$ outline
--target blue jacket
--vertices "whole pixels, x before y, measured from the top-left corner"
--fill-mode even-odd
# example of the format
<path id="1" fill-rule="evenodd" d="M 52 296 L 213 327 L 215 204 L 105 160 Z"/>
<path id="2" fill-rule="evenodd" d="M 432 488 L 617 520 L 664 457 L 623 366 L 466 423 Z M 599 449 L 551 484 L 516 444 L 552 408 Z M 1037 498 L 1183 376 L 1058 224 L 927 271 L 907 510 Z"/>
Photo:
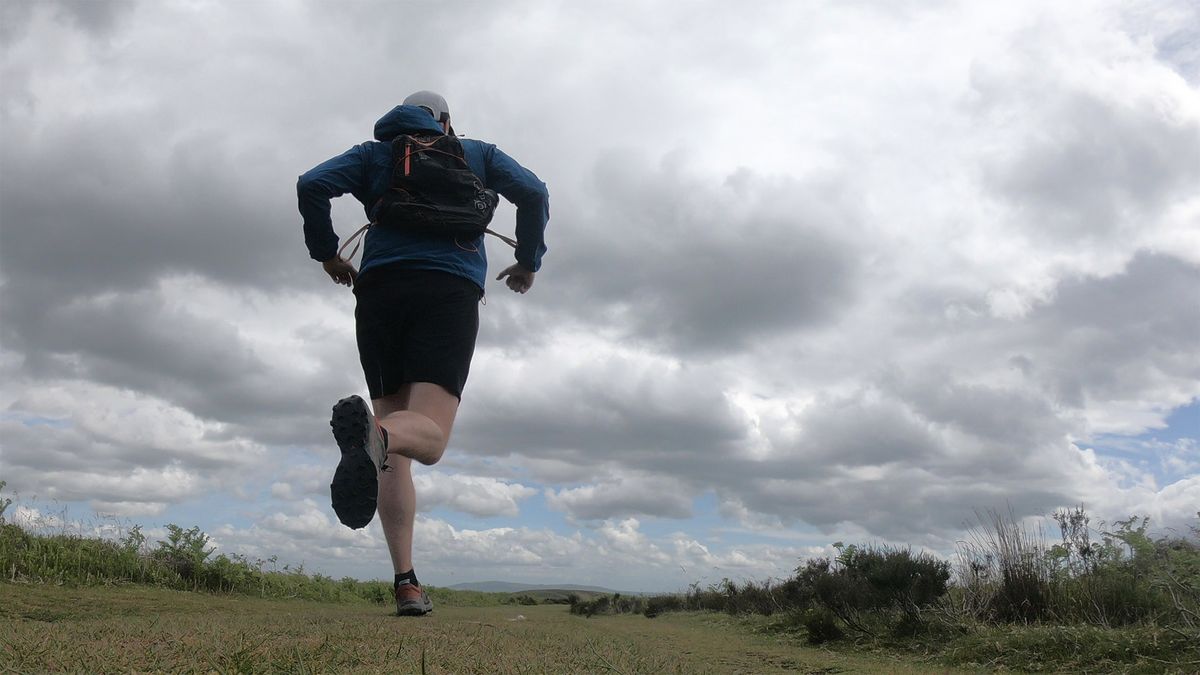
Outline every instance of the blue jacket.
<path id="1" fill-rule="evenodd" d="M 320 262 L 336 256 L 339 241 L 330 218 L 330 200 L 349 192 L 363 204 L 368 220 L 373 220 L 371 209 L 388 186 L 392 160 L 390 142 L 397 134 L 414 132 L 443 133 L 440 125 L 423 109 L 412 106 L 397 106 L 379 120 L 374 129 L 375 141 L 368 141 L 322 163 L 300 176 L 297 189 L 306 243 L 311 257 Z M 515 232 L 518 245 L 515 253 L 516 261 L 531 271 L 538 271 L 545 250 L 544 232 L 549 216 L 548 193 L 544 182 L 493 145 L 472 139 L 461 139 L 466 162 L 487 187 L 502 195 L 517 207 Z M 473 242 L 409 232 L 394 228 L 370 227 L 366 234 L 359 274 L 364 275 L 383 265 L 399 263 L 409 268 L 445 271 L 470 279 L 483 289 L 487 273 L 486 255 L 482 236 Z"/>

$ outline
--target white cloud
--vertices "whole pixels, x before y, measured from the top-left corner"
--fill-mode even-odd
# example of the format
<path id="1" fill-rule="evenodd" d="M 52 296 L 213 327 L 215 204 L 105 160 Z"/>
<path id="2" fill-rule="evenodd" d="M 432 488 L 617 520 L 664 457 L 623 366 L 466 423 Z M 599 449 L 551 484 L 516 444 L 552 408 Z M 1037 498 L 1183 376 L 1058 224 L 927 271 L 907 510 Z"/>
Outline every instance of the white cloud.
<path id="1" fill-rule="evenodd" d="M 455 473 L 413 466 L 413 480 L 417 495 L 418 512 L 427 512 L 436 508 L 444 508 L 478 517 L 518 516 L 520 511 L 519 502 L 538 493 L 537 489 L 513 482 L 505 482 L 492 477 Z M 331 455 L 326 465 L 305 464 L 294 465 L 277 475 L 277 479 L 270 487 L 271 496 L 285 502 L 312 500 L 328 503 L 330 498 L 329 487 L 337 463 L 335 455 Z"/>
<path id="2" fill-rule="evenodd" d="M 547 490 L 546 495 L 547 503 L 551 508 L 565 512 L 571 520 L 595 520 L 636 514 L 669 518 L 686 518 L 692 516 L 692 502 L 690 485 L 667 476 L 643 475 L 623 476 L 614 481 L 559 490 Z"/>
<path id="3" fill-rule="evenodd" d="M 448 474 L 436 471 L 416 473 L 413 479 L 420 509 L 427 510 L 440 506 L 479 517 L 498 516 L 517 516 L 519 512 L 518 502 L 537 493 L 536 489 L 516 483 L 507 483 L 488 477 Z"/>
<path id="4" fill-rule="evenodd" d="M 769 574 L 797 551 L 762 542 L 789 527 L 933 545 L 951 541 L 974 510 L 1012 503 L 1022 517 L 1081 502 L 1107 517 L 1141 509 L 1164 524 L 1182 522 L 1197 501 L 1195 435 L 1156 445 L 1120 438 L 1162 428 L 1171 412 L 1200 398 L 1200 229 L 1200 107 L 1194 2 L 768 4 L 751 16 L 733 4 L 712 2 L 688 16 L 660 8 L 532 1 L 518 14 L 483 3 L 467 25 L 450 8 L 427 6 L 410 31 L 410 51 L 444 56 L 396 72 L 388 3 L 2 3 L 0 138 L 7 159 L 0 168 L 1 470 L 12 491 L 84 502 L 132 518 L 175 517 L 206 496 L 226 497 L 271 514 L 253 525 L 206 522 L 224 546 L 368 571 L 387 564 L 378 530 L 349 533 L 328 514 L 328 481 L 337 457 L 326 424 L 331 402 L 363 388 L 353 344 L 353 295 L 328 283 L 304 253 L 293 188 L 296 174 L 368 137 L 372 122 L 410 88 L 446 92 L 460 130 L 496 143 L 548 181 L 555 205 L 546 263 L 531 294 L 516 297 L 490 285 L 476 357 L 445 464 L 417 474 L 419 505 L 479 517 L 529 518 L 521 504 L 540 491 L 555 512 L 536 528 L 468 529 L 454 516 L 420 519 L 419 554 L 454 574 L 595 575 L 634 561 Z M 758 543 L 724 547 L 694 519 L 696 496 L 716 494 L 721 521 L 746 527 Z M 678 538 L 648 538 L 639 525 L 649 517 L 678 519 Z M 362 221 L 361 207 L 344 198 L 333 209 L 343 235 Z M 510 254 L 492 247 L 493 267 Z"/>

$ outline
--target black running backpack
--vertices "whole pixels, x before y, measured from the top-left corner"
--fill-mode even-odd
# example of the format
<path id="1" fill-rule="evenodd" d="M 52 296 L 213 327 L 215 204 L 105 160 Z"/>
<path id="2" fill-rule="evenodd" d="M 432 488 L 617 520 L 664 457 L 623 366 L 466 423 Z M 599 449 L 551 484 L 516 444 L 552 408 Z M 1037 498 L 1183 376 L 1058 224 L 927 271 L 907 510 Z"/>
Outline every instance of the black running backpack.
<path id="1" fill-rule="evenodd" d="M 392 140 L 392 171 L 388 188 L 378 201 L 373 211 L 375 224 L 455 237 L 478 237 L 486 231 L 498 202 L 497 194 L 484 186 L 480 178 L 474 174 L 465 160 L 461 144 L 457 137 L 449 134 L 401 134 Z"/>

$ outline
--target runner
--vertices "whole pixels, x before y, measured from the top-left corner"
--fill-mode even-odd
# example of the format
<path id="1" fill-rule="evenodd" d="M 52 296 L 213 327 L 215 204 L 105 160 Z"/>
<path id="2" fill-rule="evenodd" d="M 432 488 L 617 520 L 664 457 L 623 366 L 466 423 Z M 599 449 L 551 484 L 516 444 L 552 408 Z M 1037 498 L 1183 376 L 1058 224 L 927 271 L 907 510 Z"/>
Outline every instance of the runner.
<path id="1" fill-rule="evenodd" d="M 349 193 L 363 204 L 369 220 L 375 221 L 379 199 L 394 186 L 392 140 L 402 135 L 455 137 L 446 100 L 436 93 L 420 90 L 376 122 L 373 141 L 364 142 L 301 175 L 297 188 L 307 250 L 335 283 L 353 287 L 358 350 L 371 399 L 371 407 L 359 396 L 346 397 L 334 405 L 331 426 L 342 455 L 331 485 L 332 505 L 340 521 L 353 529 L 367 526 L 377 509 L 394 567 L 397 614 L 419 616 L 432 611 L 432 603 L 417 581 L 412 559 L 415 494 L 411 471 L 412 459 L 429 466 L 439 461 L 446 449 L 468 374 L 478 328 L 478 306 L 484 292 L 486 260 L 483 236 L 456 236 L 376 224 L 366 229 L 361 267 L 358 271 L 340 248 L 330 217 L 330 199 Z M 459 138 L 464 162 L 484 186 L 516 204 L 515 262 L 498 275 L 514 293 L 529 292 L 545 251 L 544 232 L 549 216 L 548 192 L 543 182 L 491 143 Z"/>

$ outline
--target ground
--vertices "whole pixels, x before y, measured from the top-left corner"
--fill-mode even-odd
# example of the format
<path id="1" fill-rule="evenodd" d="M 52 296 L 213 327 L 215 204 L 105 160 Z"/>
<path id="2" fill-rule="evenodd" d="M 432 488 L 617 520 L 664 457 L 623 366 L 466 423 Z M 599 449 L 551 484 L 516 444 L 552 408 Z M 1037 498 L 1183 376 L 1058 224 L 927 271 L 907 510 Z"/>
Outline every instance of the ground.
<path id="1" fill-rule="evenodd" d="M 810 647 L 795 637 L 764 634 L 751 624 L 716 614 L 680 613 L 650 619 L 637 615 L 582 617 L 570 615 L 565 605 L 477 607 L 438 606 L 432 615 L 420 618 L 393 617 L 388 607 L 366 604 L 332 604 L 213 595 L 134 586 L 68 587 L 0 583 L 0 672 L 87 671 L 257 672 L 524 673 L 906 673 L 955 672 L 942 667 L 874 654 L 837 653 Z"/>

